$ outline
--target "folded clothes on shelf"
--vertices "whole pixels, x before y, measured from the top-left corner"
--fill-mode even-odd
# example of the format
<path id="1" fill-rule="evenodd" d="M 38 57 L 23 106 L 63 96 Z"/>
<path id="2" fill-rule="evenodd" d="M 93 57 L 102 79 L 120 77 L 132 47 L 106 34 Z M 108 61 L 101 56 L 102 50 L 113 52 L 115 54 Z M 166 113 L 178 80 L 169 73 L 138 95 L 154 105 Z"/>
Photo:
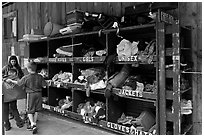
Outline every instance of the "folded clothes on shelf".
<path id="1" fill-rule="evenodd" d="M 84 123 L 96 123 L 101 119 L 105 118 L 105 104 L 103 102 L 99 101 L 95 102 L 91 100 L 92 101 L 86 101 L 85 103 L 81 103 L 78 105 L 77 112 L 78 113 L 81 115 L 82 115 Z"/>
<path id="2" fill-rule="evenodd" d="M 72 108 L 73 102 L 70 96 L 66 96 L 66 99 L 63 99 L 59 100 L 58 104 L 60 108 L 60 109 L 64 110 L 70 108 L 71 106 Z"/>
<path id="3" fill-rule="evenodd" d="M 181 99 L 180 104 L 181 110 L 181 114 L 186 115 L 192 114 L 192 109 L 193 109 L 192 105 L 192 101 L 191 100 Z M 174 113 L 174 109 L 172 105 L 172 113 Z"/>
<path id="4" fill-rule="evenodd" d="M 72 82 L 72 77 L 73 77 L 72 73 L 68 72 L 64 72 L 60 71 L 57 75 L 56 73 L 52 79 L 53 82 L 58 82 L 61 83 L 59 82 L 66 83 Z"/>
<path id="5" fill-rule="evenodd" d="M 123 56 L 127 57 L 134 56 L 136 53 L 137 55 L 138 49 L 138 47 L 137 46 L 139 42 L 135 42 L 135 40 L 132 44 L 129 40 L 123 39 L 117 46 L 117 51 L 118 57 L 123 57 Z"/>

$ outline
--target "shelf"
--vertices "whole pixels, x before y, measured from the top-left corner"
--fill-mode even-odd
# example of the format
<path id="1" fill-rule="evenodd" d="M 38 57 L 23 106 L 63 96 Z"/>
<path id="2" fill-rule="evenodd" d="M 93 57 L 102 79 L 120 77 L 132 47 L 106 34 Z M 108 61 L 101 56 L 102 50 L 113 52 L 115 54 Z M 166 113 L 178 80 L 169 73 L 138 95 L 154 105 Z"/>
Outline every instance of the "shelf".
<path id="1" fill-rule="evenodd" d="M 91 93 L 103 94 L 103 96 L 105 92 L 104 89 L 98 89 L 94 90 L 90 90 L 90 94 Z M 85 92 L 86 91 L 85 86 L 83 87 L 79 88 L 81 87 L 77 87 L 74 89 L 78 90 L 82 90 L 80 91 Z"/>
<path id="2" fill-rule="evenodd" d="M 128 27 L 120 28 L 119 27 L 120 31 L 130 31 L 134 30 L 145 29 L 146 27 L 146 29 L 154 27 L 153 28 L 155 27 L 155 23 L 151 23 L 153 24 L 148 24 L 133 26 Z M 106 30 L 102 31 L 104 33 L 115 32 L 118 30 L 116 29 L 108 29 L 110 30 Z"/>
<path id="3" fill-rule="evenodd" d="M 138 130 L 133 126 L 129 127 L 121 125 L 115 123 L 109 122 L 102 120 L 100 120 L 98 124 L 94 124 L 90 123 L 87 124 L 96 125 L 105 129 L 116 132 L 124 134 L 137 135 L 152 135 L 151 133 L 139 130 Z M 45 104 L 42 105 L 43 109 L 47 110 L 51 112 L 54 112 L 61 115 L 62 116 L 63 116 L 75 119 L 76 120 L 82 121 L 83 120 L 82 116 L 76 113 L 70 111 L 64 110 L 58 109 L 60 108 L 55 107 Z"/>
<path id="4" fill-rule="evenodd" d="M 112 90 L 114 94 L 115 94 L 121 97 L 140 100 L 151 102 L 155 102 L 156 100 L 157 95 L 155 93 L 151 92 L 141 92 L 134 90 L 125 90 L 117 88 L 113 88 Z"/>
<path id="5" fill-rule="evenodd" d="M 50 86 L 52 87 L 63 88 L 67 89 L 70 88 L 74 88 L 81 89 L 81 90 L 85 89 L 85 85 L 81 84 L 70 83 L 66 83 L 60 82 L 60 86 L 57 86 L 56 83 L 55 85 L 53 81 L 50 81 Z"/>
<path id="6" fill-rule="evenodd" d="M 69 117 L 77 120 L 82 120 L 82 116 L 76 113 L 70 111 L 64 110 L 62 110 L 56 107 L 51 106 L 46 104 L 42 104 L 43 109 L 45 109 L 49 111 L 54 112 L 63 116 Z"/>
<path id="7" fill-rule="evenodd" d="M 51 87 L 61 88 L 70 89 L 68 88 L 73 88 L 77 90 L 80 90 L 84 92 L 86 91 L 85 85 L 83 84 L 68 83 L 62 83 L 61 81 L 60 86 L 55 85 L 53 81 L 51 81 L 50 84 Z M 92 93 L 104 94 L 104 92 L 105 94 L 104 89 L 97 89 L 95 90 L 91 90 L 91 94 Z"/>
<path id="8" fill-rule="evenodd" d="M 118 30 L 116 29 L 109 29 L 105 30 L 94 31 L 88 32 L 83 32 L 74 34 L 64 35 L 56 37 L 43 37 L 43 39 L 36 40 L 32 41 L 27 41 L 29 42 L 33 42 L 44 41 L 48 40 L 46 41 L 53 40 L 67 38 L 71 38 L 80 36 L 89 35 L 100 35 L 98 34 L 103 33 L 105 34 L 111 32 L 115 32 Z M 121 30 L 119 31 L 125 31 L 136 30 L 143 29 L 147 28 L 147 29 L 152 27 L 153 28 L 155 27 L 155 23 L 151 23 L 153 24 L 147 24 L 141 25 L 131 26 L 122 28 L 118 28 Z"/>
<path id="9" fill-rule="evenodd" d="M 165 52 L 166 56 L 172 56 L 173 52 L 173 48 L 166 48 Z M 181 51 L 190 51 L 190 48 L 181 48 Z"/>
<path id="10" fill-rule="evenodd" d="M 37 58 L 29 58 L 29 61 L 32 61 L 38 63 L 47 63 L 48 62 L 48 58 L 46 57 L 39 57 Z"/>
<path id="11" fill-rule="evenodd" d="M 99 122 L 99 126 L 100 124 L 103 128 L 113 131 L 124 134 L 135 135 L 153 135 L 153 134 L 148 132 L 142 131 L 137 129 L 133 126 L 130 127 L 126 126 L 111 122 L 107 122 L 107 121 L 102 120 Z"/>
<path id="12" fill-rule="evenodd" d="M 68 58 L 49 58 L 48 61 L 50 63 L 72 63 L 73 62 L 73 58 L 69 57 L 70 58 L 66 57 Z"/>
<path id="13" fill-rule="evenodd" d="M 169 90 L 166 90 L 166 95 L 167 99 L 172 100 L 173 100 L 173 91 Z M 181 90 L 180 93 L 182 93 L 182 94 L 192 89 L 191 88 L 191 87 L 188 88 L 184 90 Z"/>
<path id="14" fill-rule="evenodd" d="M 42 57 L 38 58 L 31 58 L 28 60 L 32 61 L 35 61 L 37 63 L 94 63 L 92 64 L 97 63 L 95 64 L 99 63 L 103 63 L 104 62 L 106 57 L 104 56 L 102 57 L 73 57 L 57 58 L 48 58 L 44 57 L 40 58 Z"/>

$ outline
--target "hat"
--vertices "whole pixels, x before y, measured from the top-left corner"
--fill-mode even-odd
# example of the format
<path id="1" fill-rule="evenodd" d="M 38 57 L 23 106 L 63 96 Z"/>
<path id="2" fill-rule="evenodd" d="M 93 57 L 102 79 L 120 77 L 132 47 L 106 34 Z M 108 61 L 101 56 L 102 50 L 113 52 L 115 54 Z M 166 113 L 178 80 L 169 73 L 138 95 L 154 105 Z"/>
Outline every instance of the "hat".
<path id="1" fill-rule="evenodd" d="M 31 69 L 32 71 L 36 71 L 37 67 L 37 64 L 34 62 L 30 62 L 28 63 L 27 64 L 27 68 Z"/>

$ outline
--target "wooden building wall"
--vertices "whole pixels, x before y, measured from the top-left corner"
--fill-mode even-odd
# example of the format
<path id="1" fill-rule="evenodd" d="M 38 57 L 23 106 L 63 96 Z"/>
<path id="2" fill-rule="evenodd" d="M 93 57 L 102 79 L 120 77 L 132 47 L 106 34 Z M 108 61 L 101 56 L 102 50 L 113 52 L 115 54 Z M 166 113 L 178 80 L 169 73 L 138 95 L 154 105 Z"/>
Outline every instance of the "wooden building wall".
<path id="1" fill-rule="evenodd" d="M 140 4 L 142 2 L 65 2 L 19 2 L 6 6 L 2 9 L 3 15 L 10 12 L 16 10 L 18 11 L 18 39 L 21 39 L 24 34 L 29 33 L 31 29 L 39 29 L 43 30 L 44 26 L 48 21 L 52 21 L 54 23 L 61 24 L 65 24 L 65 17 L 66 13 L 74 9 L 77 9 L 85 11 L 94 12 L 102 12 L 111 15 L 122 16 L 127 6 Z M 181 24 L 185 26 L 192 26 L 192 52 L 194 65 L 192 70 L 200 72 L 202 71 L 202 14 L 202 3 L 194 2 L 189 3 L 185 2 L 179 4 L 180 9 L 179 12 L 180 16 Z M 193 74 L 193 107 L 194 107 L 193 116 L 194 125 L 193 130 L 194 134 L 202 134 L 202 75 L 198 74 Z M 10 48 L 12 44 L 15 46 L 16 55 L 20 55 L 20 49 L 17 42 L 16 44 L 13 40 L 3 40 L 2 49 L 2 65 L 6 64 L 7 60 L 7 56 L 10 55 Z"/>

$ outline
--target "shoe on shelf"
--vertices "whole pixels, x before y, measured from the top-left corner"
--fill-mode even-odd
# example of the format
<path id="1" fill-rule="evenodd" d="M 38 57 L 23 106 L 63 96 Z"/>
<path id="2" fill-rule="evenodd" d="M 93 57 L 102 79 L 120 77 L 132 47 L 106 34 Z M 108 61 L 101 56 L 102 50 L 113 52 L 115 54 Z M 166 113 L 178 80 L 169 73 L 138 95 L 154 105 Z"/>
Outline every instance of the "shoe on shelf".
<path id="1" fill-rule="evenodd" d="M 116 121 L 119 123 L 123 123 L 124 121 L 125 119 L 126 121 L 126 117 L 124 113 L 122 113 L 121 117 Z"/>

